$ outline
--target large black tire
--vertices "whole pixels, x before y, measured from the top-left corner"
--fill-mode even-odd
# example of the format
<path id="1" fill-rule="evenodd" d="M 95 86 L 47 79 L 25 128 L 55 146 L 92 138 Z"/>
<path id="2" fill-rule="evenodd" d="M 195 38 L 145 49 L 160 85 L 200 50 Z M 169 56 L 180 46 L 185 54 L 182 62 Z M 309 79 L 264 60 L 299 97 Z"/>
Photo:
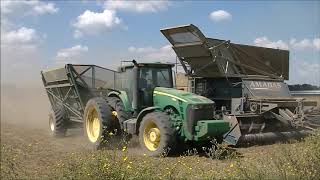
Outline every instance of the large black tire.
<path id="1" fill-rule="evenodd" d="M 176 141 L 177 137 L 175 131 L 175 130 L 168 115 L 162 112 L 152 112 L 143 117 L 143 118 L 139 128 L 139 141 L 142 148 L 145 154 L 149 156 L 156 156 L 156 157 L 164 155 L 171 153 L 175 150 L 176 146 Z"/>
<path id="2" fill-rule="evenodd" d="M 89 142 L 93 149 L 100 149 L 107 141 L 110 135 L 108 134 L 111 133 L 114 129 L 114 128 L 112 124 L 112 114 L 111 107 L 107 104 L 106 100 L 100 97 L 96 97 L 91 99 L 87 102 L 83 117 L 84 119 L 84 129 L 85 133 L 88 138 Z"/>
<path id="3" fill-rule="evenodd" d="M 125 109 L 123 102 L 117 97 L 109 97 L 108 100 L 109 105 L 116 111 L 116 116 L 119 122 L 120 128 L 123 129 L 123 122 L 131 118 L 131 117 L 130 113 L 126 112 Z"/>
<path id="4" fill-rule="evenodd" d="M 54 108 L 49 115 L 49 126 L 51 131 L 51 135 L 54 137 L 64 137 L 66 133 L 67 129 L 67 120 L 65 116 L 65 112 L 63 108 L 64 107 L 59 106 L 55 108 Z"/>

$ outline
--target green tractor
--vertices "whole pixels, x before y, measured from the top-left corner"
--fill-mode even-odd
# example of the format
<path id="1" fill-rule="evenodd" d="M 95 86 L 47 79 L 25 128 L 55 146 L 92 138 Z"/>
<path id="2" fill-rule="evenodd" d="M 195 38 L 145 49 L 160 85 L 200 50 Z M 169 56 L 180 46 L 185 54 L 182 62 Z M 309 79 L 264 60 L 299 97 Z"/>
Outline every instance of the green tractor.
<path id="1" fill-rule="evenodd" d="M 222 139 L 223 134 L 229 131 L 229 123 L 223 120 L 218 120 L 213 118 L 215 105 L 213 101 L 205 97 L 191 93 L 175 89 L 172 73 L 173 64 L 153 63 L 138 63 L 134 61 L 129 65 L 120 67 L 119 72 L 93 65 L 82 65 L 68 64 L 63 67 L 52 70 L 45 70 L 41 72 L 44 85 L 46 89 L 52 108 L 49 124 L 53 135 L 58 136 L 64 135 L 68 128 L 74 127 L 73 125 L 79 123 L 84 124 L 85 133 L 93 147 L 98 148 L 102 146 L 107 139 L 109 134 L 125 133 L 139 136 L 139 141 L 146 154 L 150 156 L 159 156 L 165 150 L 175 150 L 180 143 L 185 143 L 189 142 L 198 143 L 208 142 L 214 138 Z"/>

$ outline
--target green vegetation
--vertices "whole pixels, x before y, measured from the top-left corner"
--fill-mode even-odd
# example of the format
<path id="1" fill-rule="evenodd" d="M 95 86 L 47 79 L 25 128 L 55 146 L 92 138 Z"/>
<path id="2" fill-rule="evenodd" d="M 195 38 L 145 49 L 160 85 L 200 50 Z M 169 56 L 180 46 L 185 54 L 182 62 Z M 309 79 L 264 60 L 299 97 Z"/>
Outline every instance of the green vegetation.
<path id="1" fill-rule="evenodd" d="M 293 85 L 288 85 L 290 91 L 297 91 L 312 90 L 320 90 L 320 86 L 318 86 L 307 84 L 295 84 Z"/>
<path id="2" fill-rule="evenodd" d="M 205 148 L 203 153 L 194 149 L 186 152 L 182 155 L 177 157 L 166 157 L 154 158 L 141 155 L 135 155 L 140 153 L 136 153 L 129 151 L 126 145 L 122 143 L 120 148 L 112 150 L 93 151 L 77 153 L 70 153 L 67 159 L 61 160 L 52 165 L 48 166 L 48 177 L 55 179 L 160 179 L 320 179 L 320 130 L 315 135 L 308 137 L 300 142 L 288 144 L 280 144 L 257 147 L 257 151 L 245 154 L 238 153 L 244 149 L 231 149 L 223 145 L 215 145 L 210 148 Z M 19 166 L 19 160 L 15 152 L 2 145 L 1 168 L 1 174 L 3 179 L 22 178 L 29 178 L 23 172 L 23 167 Z"/>

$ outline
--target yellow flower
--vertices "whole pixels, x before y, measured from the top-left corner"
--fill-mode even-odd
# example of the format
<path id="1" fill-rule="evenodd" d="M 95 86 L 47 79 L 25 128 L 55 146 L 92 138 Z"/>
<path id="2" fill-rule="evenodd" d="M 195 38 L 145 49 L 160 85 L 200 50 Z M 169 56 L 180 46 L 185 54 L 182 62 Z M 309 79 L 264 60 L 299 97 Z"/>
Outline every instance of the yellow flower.
<path id="1" fill-rule="evenodd" d="M 146 156 L 146 154 L 144 154 L 142 155 Z"/>
<path id="2" fill-rule="evenodd" d="M 111 132 L 110 131 L 109 136 L 115 135 Z"/>
<path id="3" fill-rule="evenodd" d="M 127 147 L 125 145 L 122 149 L 123 152 L 126 151 Z"/>
<path id="4" fill-rule="evenodd" d="M 126 161 L 128 158 L 129 157 L 125 157 L 124 156 L 123 161 Z"/>
<path id="5" fill-rule="evenodd" d="M 129 165 L 127 165 L 127 168 L 130 169 L 132 167 Z"/>
<path id="6" fill-rule="evenodd" d="M 230 165 L 230 168 L 234 167 L 234 164 L 232 162 Z"/>

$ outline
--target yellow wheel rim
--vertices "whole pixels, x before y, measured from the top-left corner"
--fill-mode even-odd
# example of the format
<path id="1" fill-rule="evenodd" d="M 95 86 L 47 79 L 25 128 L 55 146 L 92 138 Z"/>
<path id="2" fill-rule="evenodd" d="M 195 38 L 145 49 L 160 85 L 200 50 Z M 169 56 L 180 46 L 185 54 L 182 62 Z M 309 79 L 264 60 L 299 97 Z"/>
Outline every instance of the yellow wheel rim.
<path id="1" fill-rule="evenodd" d="M 148 150 L 152 151 L 156 151 L 158 148 L 160 144 L 161 135 L 160 130 L 154 122 L 147 122 L 145 126 L 143 136 L 144 143 Z"/>
<path id="2" fill-rule="evenodd" d="M 94 143 L 95 142 L 99 139 L 100 133 L 100 122 L 97 111 L 96 112 L 95 108 L 91 108 L 88 113 L 86 119 L 86 130 L 89 140 Z"/>

